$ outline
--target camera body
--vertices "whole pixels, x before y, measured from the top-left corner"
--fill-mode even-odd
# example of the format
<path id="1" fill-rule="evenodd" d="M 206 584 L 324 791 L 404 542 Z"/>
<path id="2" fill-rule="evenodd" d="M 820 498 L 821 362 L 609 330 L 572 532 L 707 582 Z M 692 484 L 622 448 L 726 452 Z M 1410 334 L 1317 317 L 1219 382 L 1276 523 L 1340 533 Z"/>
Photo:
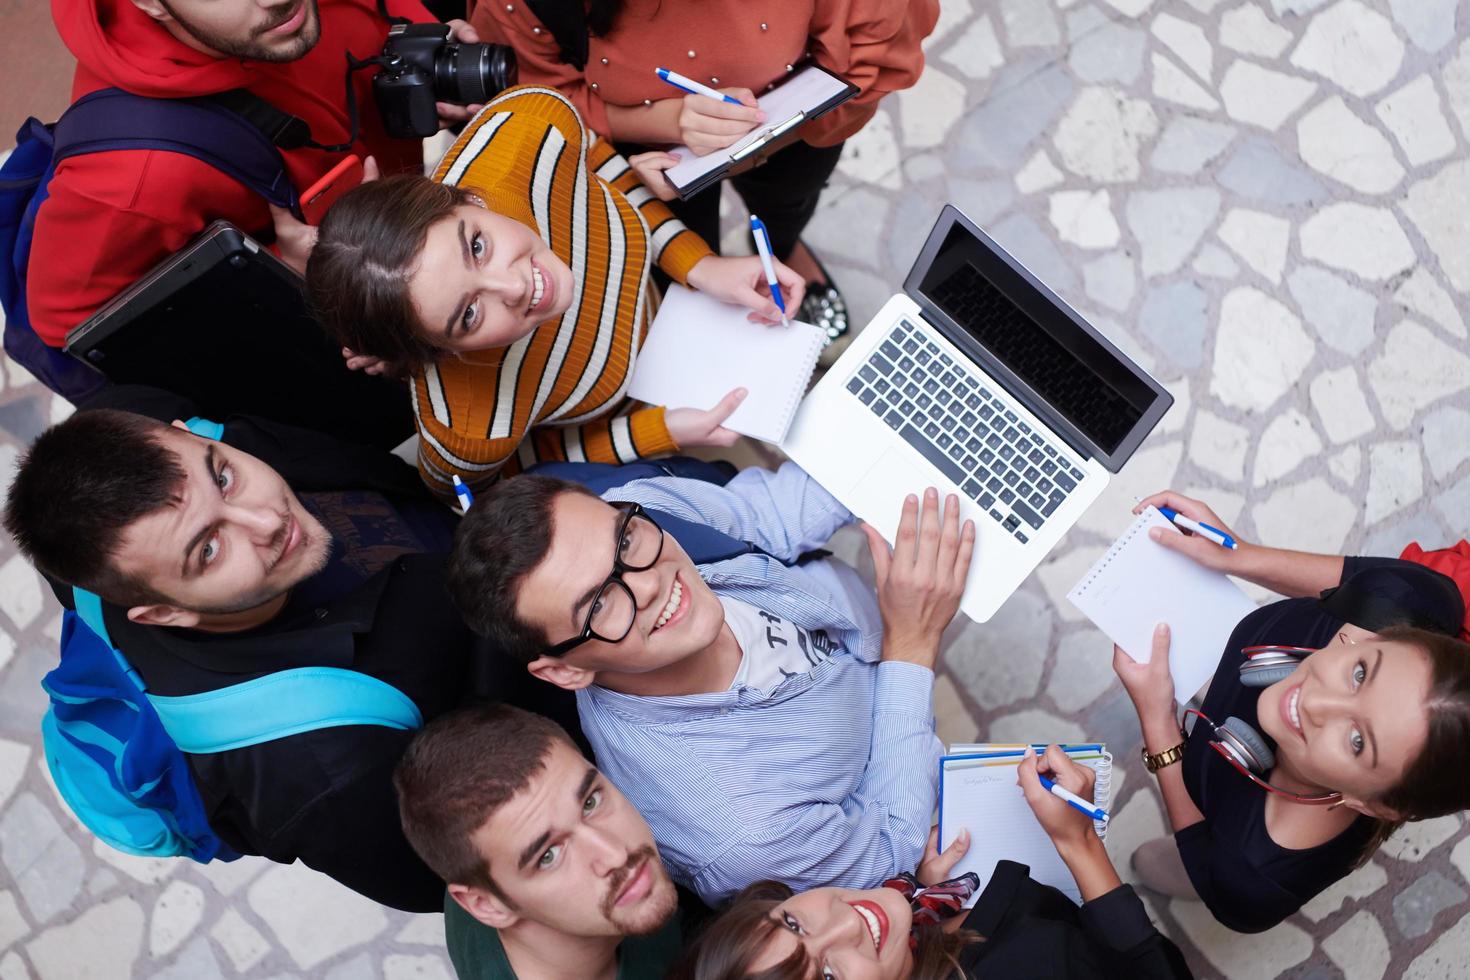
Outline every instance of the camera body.
<path id="1" fill-rule="evenodd" d="M 451 40 L 451 30 L 446 24 L 396 24 L 391 27 L 381 55 L 381 71 L 373 78 L 374 94 L 387 134 L 399 138 L 424 138 L 435 135 L 439 127 L 435 103 L 441 101 L 464 105 L 483 103 L 516 81 L 516 60 L 512 48 L 502 45 L 457 43 Z"/>

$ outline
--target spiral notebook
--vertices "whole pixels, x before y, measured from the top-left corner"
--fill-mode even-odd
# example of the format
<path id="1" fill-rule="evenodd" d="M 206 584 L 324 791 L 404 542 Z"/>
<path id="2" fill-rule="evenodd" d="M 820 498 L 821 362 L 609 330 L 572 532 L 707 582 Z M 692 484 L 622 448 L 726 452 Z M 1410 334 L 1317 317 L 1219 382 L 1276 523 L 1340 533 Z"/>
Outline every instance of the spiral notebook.
<path id="1" fill-rule="evenodd" d="M 826 335 L 816 326 L 792 321 L 789 327 L 749 322 L 746 310 L 674 284 L 669 288 L 638 357 L 629 391 L 631 397 L 655 405 L 709 409 L 737 386 L 749 390 L 745 400 L 724 424 L 728 429 L 778 445 L 789 428 L 812 375 Z"/>
<path id="2" fill-rule="evenodd" d="M 956 876 L 972 870 L 980 877 L 982 892 L 999 860 L 1010 860 L 1029 866 L 1032 879 L 1056 887 L 1080 905 L 1082 900 L 1075 881 L 1045 830 L 1038 823 L 1017 782 L 1016 770 L 1026 747 L 1022 745 L 978 744 L 953 746 L 940 763 L 939 840 L 946 849 L 964 828 L 970 831 L 970 848 L 953 872 Z M 1107 810 L 1111 797 L 1113 759 L 1101 742 L 1061 746 L 1074 762 L 1092 767 L 1096 775 L 1093 797 L 1095 805 Z M 1106 823 L 1098 820 L 1094 825 L 1099 837 L 1106 837 Z M 973 906 L 979 892 L 966 905 Z M 1045 745 L 1036 745 L 1037 751 L 1045 751 Z"/>
<path id="3" fill-rule="evenodd" d="M 1071 590 L 1066 597 L 1117 645 L 1138 662 L 1149 661 L 1155 626 L 1162 621 L 1171 627 L 1170 667 L 1178 703 L 1184 704 L 1212 678 L 1230 635 L 1240 620 L 1256 606 L 1232 580 L 1150 540 L 1148 530 L 1157 526 L 1167 533 L 1181 533 L 1171 522 L 1150 506 Z"/>

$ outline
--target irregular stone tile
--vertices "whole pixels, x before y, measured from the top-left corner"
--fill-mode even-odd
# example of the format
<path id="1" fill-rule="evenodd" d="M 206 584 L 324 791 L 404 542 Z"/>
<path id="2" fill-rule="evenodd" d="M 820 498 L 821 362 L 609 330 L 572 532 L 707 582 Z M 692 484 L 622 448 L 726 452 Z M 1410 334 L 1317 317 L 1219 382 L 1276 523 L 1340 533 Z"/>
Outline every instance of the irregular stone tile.
<path id="1" fill-rule="evenodd" d="M 1399 829 L 1381 848 L 1381 852 L 1402 861 L 1420 862 L 1436 848 L 1456 835 L 1464 824 L 1460 814 L 1452 814 L 1446 816 L 1408 823 Z"/>
<path id="2" fill-rule="evenodd" d="M 204 893 L 197 886 L 177 880 L 170 883 L 154 903 L 149 926 L 148 946 L 150 957 L 160 959 L 172 952 L 191 934 L 202 918 L 204 907 Z"/>
<path id="3" fill-rule="evenodd" d="M 949 0 L 940 8 L 937 22 L 935 28 L 928 41 L 930 45 L 937 43 L 940 39 L 944 38 L 958 26 L 973 23 L 974 15 L 970 0 Z"/>
<path id="4" fill-rule="evenodd" d="M 1172 61 L 1156 51 L 1151 56 L 1150 61 L 1152 72 L 1152 92 L 1157 97 L 1186 107 L 1208 111 L 1216 111 L 1219 107 L 1218 101 L 1196 81 Z"/>
<path id="5" fill-rule="evenodd" d="M 943 177 L 946 171 L 942 159 L 934 153 L 919 153 L 906 157 L 903 162 L 903 170 L 905 179 L 911 184 L 917 184 Z M 723 251 L 721 254 L 731 254 Z"/>
<path id="6" fill-rule="evenodd" d="M 1217 922 L 1203 903 L 1191 900 L 1172 899 L 1169 903 L 1169 911 L 1183 928 L 1187 936 L 1215 969 L 1227 977 L 1266 980 L 1307 959 L 1314 949 L 1311 936 L 1289 921 L 1262 933 L 1252 935 L 1247 942 Z"/>
<path id="7" fill-rule="evenodd" d="M 181 862 L 175 858 L 146 858 L 124 853 L 105 844 L 99 839 L 94 839 L 92 846 L 93 854 L 108 864 L 142 884 L 153 884 L 168 878 L 181 868 Z"/>
<path id="8" fill-rule="evenodd" d="M 1105 0 L 1109 5 L 1127 17 L 1138 17 L 1153 5 L 1154 0 Z"/>
<path id="9" fill-rule="evenodd" d="M 1464 526 L 1466 514 L 1470 514 L 1470 475 L 1456 484 L 1438 494 L 1434 500 L 1435 507 L 1444 517 L 1446 521 L 1451 527 L 1460 528 Z"/>
<path id="10" fill-rule="evenodd" d="M 1220 20 L 1220 40 L 1223 45 L 1241 53 L 1271 59 L 1280 54 L 1292 40 L 1292 33 L 1274 22 L 1253 3 L 1245 3 L 1224 13 Z"/>
<path id="11" fill-rule="evenodd" d="M 1431 930 L 1436 916 L 1441 912 L 1462 903 L 1469 897 L 1465 890 L 1438 872 L 1431 870 L 1417 877 L 1393 898 L 1393 917 L 1400 933 L 1407 938 L 1412 939 L 1425 935 Z"/>
<path id="12" fill-rule="evenodd" d="M 1235 278 L 1239 272 L 1239 267 L 1226 251 L 1213 243 L 1204 243 L 1190 268 L 1201 275 L 1212 278 L 1229 280 Z"/>
<path id="13" fill-rule="evenodd" d="M 975 180 L 962 177 L 950 177 L 947 182 L 948 192 L 947 198 L 979 224 L 988 225 L 1015 204 L 1016 195 L 1011 182 L 1003 179 Z M 910 236 L 911 248 L 903 254 L 909 255 L 901 265 L 906 268 L 917 253 L 933 224 L 934 215 L 931 211 L 920 208 L 899 208 L 894 224 L 918 233 Z M 917 213 L 908 216 L 909 210 Z"/>
<path id="14" fill-rule="evenodd" d="M 1105 846 L 1121 879 L 1128 884 L 1138 885 L 1138 879 L 1130 864 L 1133 854 L 1141 844 L 1165 836 L 1169 833 L 1165 825 L 1161 808 L 1156 794 L 1151 786 L 1145 786 L 1132 794 L 1122 808 L 1114 811 L 1114 819 L 1110 820 Z M 1122 770 L 1120 765 L 1114 769 L 1115 775 Z"/>
<path id="15" fill-rule="evenodd" d="M 1116 23 L 1096 7 L 1089 5 L 1085 5 L 1066 14 L 1067 41 L 1075 45 L 1087 35 L 1110 24 Z M 1078 0 L 1059 0 L 1057 6 L 1064 10 L 1072 6 Z"/>
<path id="16" fill-rule="evenodd" d="M 1138 319 L 1139 328 L 1155 347 L 1177 366 L 1189 370 L 1199 367 L 1203 358 L 1204 340 L 1208 325 L 1208 296 L 1198 284 L 1187 280 L 1172 282 L 1150 288 L 1144 296 Z"/>
<path id="17" fill-rule="evenodd" d="M 1364 518 L 1366 523 L 1371 524 L 1417 501 L 1423 495 L 1422 464 L 1417 443 L 1411 442 L 1376 443 L 1369 447 L 1369 479 Z"/>
<path id="18" fill-rule="evenodd" d="M 1271 542 L 1273 546 L 1320 553 L 1339 554 L 1349 531 L 1353 528 L 1358 512 L 1356 504 L 1331 487 L 1321 477 L 1312 479 L 1276 490 L 1269 498 L 1252 506 L 1252 514 L 1259 540 Z M 1302 521 L 1303 514 L 1313 514 L 1312 521 Z"/>
<path id="19" fill-rule="evenodd" d="M 1003 743 L 1036 742 L 1058 743 L 1080 741 L 1091 736 L 1078 722 L 1062 719 L 1037 709 L 1028 709 L 995 719 L 985 733 L 986 740 Z"/>
<path id="20" fill-rule="evenodd" d="M 1428 73 L 1419 76 L 1375 104 L 1375 112 L 1397 139 L 1411 165 L 1416 166 L 1434 161 L 1452 153 L 1456 145 L 1454 136 L 1442 112 L 1439 96 Z"/>
<path id="21" fill-rule="evenodd" d="M 0 980 L 33 980 L 29 969 L 18 953 L 13 950 L 0 957 Z"/>
<path id="22" fill-rule="evenodd" d="M 1462 41 L 1455 57 L 1444 65 L 1440 78 L 1448 94 L 1451 107 L 1460 120 L 1462 132 L 1470 131 L 1470 37 Z"/>
<path id="23" fill-rule="evenodd" d="M 1088 314 L 1087 319 L 1104 337 L 1120 349 L 1127 357 L 1135 362 L 1147 372 L 1154 373 L 1157 367 L 1153 354 L 1142 346 L 1132 333 L 1117 320 L 1100 314 Z"/>
<path id="24" fill-rule="evenodd" d="M 1317 88 L 1315 83 L 1299 77 L 1265 68 L 1245 60 L 1235 60 L 1226 71 L 1219 88 L 1227 112 L 1232 118 L 1273 131 L 1277 129 L 1310 98 Z"/>
<path id="25" fill-rule="evenodd" d="M 324 980 L 378 980 L 378 974 L 368 953 L 362 953 L 328 971 Z"/>
<path id="26" fill-rule="evenodd" d="M 904 146 L 908 150 L 934 147 L 943 144 L 952 127 L 965 110 L 967 102 L 967 86 L 935 66 L 927 66 L 914 86 L 897 93 L 900 115 L 900 130 Z"/>
<path id="27" fill-rule="evenodd" d="M 1049 199 L 1049 218 L 1061 239 L 1088 249 L 1110 248 L 1118 243 L 1120 231 L 1112 212 L 1109 192 L 1105 190 L 1056 191 Z"/>
<path id="28" fill-rule="evenodd" d="M 445 920 L 441 913 L 411 914 L 407 923 L 394 937 L 395 942 L 411 945 L 443 946 L 445 940 Z M 937 702 L 935 703 L 936 721 L 942 717 Z M 944 678 L 936 678 L 936 689 Z"/>
<path id="29" fill-rule="evenodd" d="M 1388 877 L 1382 866 L 1371 860 L 1366 864 L 1322 891 L 1303 906 L 1302 913 L 1313 922 L 1320 922 L 1340 910 L 1348 899 L 1359 900 L 1371 895 L 1387 883 Z"/>
<path id="30" fill-rule="evenodd" d="M 93 980 L 130 975 L 131 966 L 141 950 L 145 914 L 132 898 L 123 897 L 88 909 L 69 923 L 48 929 L 26 944 L 26 952 L 41 980 Z"/>
<path id="31" fill-rule="evenodd" d="M 1016 174 L 1014 183 L 1021 193 L 1032 193 L 1049 188 L 1061 182 L 1065 177 L 1054 164 L 1045 149 L 1039 149 Z"/>
<path id="32" fill-rule="evenodd" d="M 1354 440 L 1372 431 L 1376 423 L 1359 384 L 1355 368 L 1348 366 L 1340 369 L 1324 371 L 1312 380 L 1309 390 L 1312 404 L 1330 440 L 1336 444 Z"/>
<path id="33" fill-rule="evenodd" d="M 1128 98 L 1118 91 L 1097 87 L 1089 87 L 1080 92 L 1057 126 L 1053 141 L 1064 167 L 1077 175 L 1103 183 L 1135 181 L 1139 174 L 1138 152 L 1140 144 L 1157 134 L 1158 123 L 1153 109 L 1146 101 Z"/>
<path id="34" fill-rule="evenodd" d="M 1129 196 L 1125 212 L 1127 223 L 1141 247 L 1141 267 L 1145 278 L 1175 271 L 1182 265 L 1218 214 L 1220 203 L 1220 193 L 1210 188 L 1168 188 L 1156 190 L 1136 191 Z"/>
<path id="35" fill-rule="evenodd" d="M 1368 366 L 1368 380 L 1387 421 L 1397 430 L 1406 427 L 1416 413 L 1439 399 L 1463 390 L 1470 382 L 1470 359 L 1414 321 L 1407 320 L 1394 327 L 1387 339 L 1383 354 Z"/>
<path id="36" fill-rule="evenodd" d="M 1324 5 L 1329 0 L 1270 0 L 1270 5 L 1274 14 L 1279 18 L 1288 14 L 1302 15 L 1310 12 Z"/>
<path id="37" fill-rule="evenodd" d="M 1401 980 L 1454 980 L 1463 976 L 1465 961 L 1465 950 L 1470 947 L 1470 913 L 1440 933 L 1426 950 L 1411 961 Z"/>
<path id="38" fill-rule="evenodd" d="M 5 807 L 23 775 L 27 763 L 30 757 L 30 747 L 23 743 L 4 740 L 0 740 L 0 811 Z"/>
<path id="39" fill-rule="evenodd" d="M 1407 542 L 1417 541 L 1432 549 L 1451 540 L 1446 530 L 1430 512 L 1422 510 L 1409 517 L 1398 521 L 1386 522 L 1367 535 L 1362 544 L 1354 549 L 1356 553 L 1373 556 L 1398 558 Z"/>
<path id="40" fill-rule="evenodd" d="M 1398 221 L 1389 210 L 1341 200 L 1321 208 L 1305 220 L 1300 227 L 1300 240 L 1303 256 L 1333 267 L 1352 272 L 1368 281 L 1381 281 L 1407 269 L 1416 261 L 1415 253 Z"/>
<path id="41" fill-rule="evenodd" d="M 1377 918 L 1370 911 L 1362 910 L 1322 941 L 1322 948 L 1343 972 L 1345 980 L 1378 980 L 1383 976 L 1392 956 L 1389 943 Z"/>
<path id="42" fill-rule="evenodd" d="M 1341 0 L 1337 4 L 1314 17 L 1290 58 L 1291 64 L 1325 77 L 1352 94 L 1363 97 L 1380 90 L 1396 76 L 1403 59 L 1404 47 L 1386 17 L 1357 0 Z"/>
<path id="43" fill-rule="evenodd" d="M 1240 208 L 1235 208 L 1228 212 L 1217 232 L 1218 236 L 1250 267 L 1274 284 L 1279 284 L 1286 261 L 1290 230 L 1290 221 L 1267 213 Z"/>
<path id="44" fill-rule="evenodd" d="M 1182 430 L 1188 417 L 1191 404 L 1191 396 L 1190 381 L 1188 377 L 1182 377 L 1171 382 L 1164 382 L 1164 387 L 1174 398 L 1174 403 L 1159 422 L 1155 430 L 1155 435 L 1160 436 L 1172 434 Z"/>
<path id="45" fill-rule="evenodd" d="M 1433 176 L 1411 185 L 1403 205 L 1404 210 L 1436 255 L 1451 286 L 1462 293 L 1470 292 L 1470 239 L 1463 217 L 1470 209 L 1470 160 L 1461 159 L 1449 163 Z M 1446 213 L 1447 208 L 1455 213 Z"/>
<path id="46" fill-rule="evenodd" d="M 171 965 L 153 975 L 153 980 L 222 980 L 223 973 L 207 939 L 199 937 L 187 945 Z"/>
<path id="47" fill-rule="evenodd" d="M 1068 592 L 1106 551 L 1106 547 L 1084 546 L 1062 554 L 1054 552 L 1038 567 L 1036 574 L 1046 592 L 1052 607 L 1061 619 L 1067 621 L 1077 621 L 1086 618 L 1066 597 Z"/>
<path id="48" fill-rule="evenodd" d="M 896 190 L 901 187 L 901 171 L 899 157 L 899 145 L 894 133 L 891 114 L 880 110 L 867 125 L 845 142 L 840 163 L 843 173 L 859 185 L 871 185 Z"/>
<path id="49" fill-rule="evenodd" d="M 85 875 L 85 864 L 80 849 L 67 837 L 63 828 L 43 802 L 33 792 L 20 792 L 0 820 L 0 861 L 17 887 L 36 922 L 45 923 L 70 906 L 80 893 Z"/>
<path id="50" fill-rule="evenodd" d="M 1174 478 L 1183 454 L 1183 444 L 1177 441 L 1163 442 L 1150 438 L 1122 471 L 1114 475 L 1107 488 L 1079 520 L 1078 526 L 1112 540 L 1125 531 L 1135 520 L 1132 510 L 1137 499 L 1174 485 Z"/>
<path id="51" fill-rule="evenodd" d="M 945 746 L 976 741 L 979 728 L 962 701 L 954 682 L 946 672 L 938 676 L 934 686 L 932 702 L 935 718 L 935 734 Z"/>
<path id="52" fill-rule="evenodd" d="M 226 910 L 210 931 L 210 936 L 218 943 L 238 972 L 245 972 L 261 961 L 272 950 L 269 942 L 234 909 Z"/>
<path id="53" fill-rule="evenodd" d="M 29 927 L 23 917 L 13 892 L 0 890 L 0 949 L 5 949 L 29 932 Z"/>
<path id="54" fill-rule="evenodd" d="M 1244 509 L 1245 499 L 1242 495 L 1215 487 L 1186 487 L 1182 492 L 1188 497 L 1206 502 L 1227 525 L 1237 524 Z"/>
<path id="55" fill-rule="evenodd" d="M 57 645 L 53 642 L 22 641 L 19 653 L 4 673 L 0 675 L 0 729 L 34 738 L 38 731 L 47 703 L 40 686 L 42 678 L 55 665 Z"/>
<path id="56" fill-rule="evenodd" d="M 371 940 L 386 928 L 388 921 L 381 906 L 341 886 L 326 876 L 296 864 L 288 866 L 274 866 L 251 885 L 247 892 L 250 908 L 272 931 L 299 968 L 307 970 L 349 948 Z"/>
<path id="57" fill-rule="evenodd" d="M 1451 861 L 1457 869 L 1463 879 L 1470 882 L 1470 836 L 1456 844 L 1451 853 Z"/>
<path id="58" fill-rule="evenodd" d="M 453 980 L 453 975 L 445 963 L 443 957 L 433 954 L 414 956 L 395 954 L 383 958 L 383 972 L 384 980 Z"/>
<path id="59" fill-rule="evenodd" d="M 1135 289 L 1133 263 L 1126 253 L 1115 250 L 1085 264 L 1083 268 L 1084 285 L 1088 296 L 1095 301 L 1118 312 L 1124 312 L 1131 303 Z"/>
<path id="60" fill-rule="evenodd" d="M 1330 474 L 1347 487 L 1351 487 L 1355 484 L 1361 469 L 1362 451 L 1354 444 L 1346 448 L 1328 459 L 1328 469 Z"/>
<path id="61" fill-rule="evenodd" d="M 1424 265 L 1419 265 L 1404 281 L 1394 293 L 1394 298 L 1406 308 L 1423 316 L 1458 337 L 1467 337 L 1466 325 L 1454 301 Z"/>
<path id="62" fill-rule="evenodd" d="M 1143 31 L 1125 22 L 1108 21 L 1073 42 L 1068 57 L 1068 65 L 1080 81 L 1093 84 L 1111 82 L 1129 86 L 1141 73 L 1147 37 Z"/>
<path id="63" fill-rule="evenodd" d="M 220 895 L 229 897 L 258 874 L 274 864 L 267 859 L 256 856 L 243 856 L 232 862 L 213 861 L 208 864 L 193 866 L 190 870 L 206 879 Z"/>
<path id="64" fill-rule="evenodd" d="M 1168 13 L 1160 12 L 1150 24 L 1153 35 L 1161 41 L 1199 78 L 1208 83 L 1212 78 L 1213 58 L 1213 49 L 1203 30 L 1198 25 Z"/>
<path id="65" fill-rule="evenodd" d="M 1168 173 L 1195 174 L 1223 153 L 1235 137 L 1237 130 L 1228 125 L 1181 115 L 1171 119 L 1165 127 L 1149 159 L 1149 163 L 1154 169 Z"/>
<path id="66" fill-rule="evenodd" d="M 28 562 L 18 554 L 14 554 L 0 569 L 0 607 L 19 631 L 25 630 L 39 615 L 43 607 L 43 593 L 40 578 Z"/>
<path id="67" fill-rule="evenodd" d="M 1239 482 L 1244 477 L 1244 465 L 1250 437 L 1249 430 L 1222 419 L 1200 408 L 1196 413 L 1194 426 L 1189 445 L 1189 457 L 1195 464 L 1232 482 Z"/>
<path id="68" fill-rule="evenodd" d="M 1294 407 L 1273 418 L 1260 438 L 1253 470 L 1253 485 L 1260 488 L 1289 474 L 1304 462 L 1320 453 L 1323 445 L 1308 419 Z"/>
<path id="69" fill-rule="evenodd" d="M 1013 214 L 988 230 L 995 239 L 1033 273 L 1054 290 L 1063 293 L 1073 291 L 1077 284 L 1074 265 L 1058 250 L 1052 237 L 1027 215 Z"/>
<path id="70" fill-rule="evenodd" d="M 1315 266 L 1303 265 L 1294 269 L 1288 278 L 1288 287 L 1304 317 L 1314 328 L 1325 343 L 1337 350 L 1350 355 L 1360 354 L 1374 338 L 1377 302 L 1373 295 L 1349 283 L 1341 277 Z"/>
<path id="71" fill-rule="evenodd" d="M 1078 712 L 1090 705 L 1117 681 L 1111 665 L 1111 644 L 1105 635 L 1093 628 L 1065 635 L 1058 644 L 1055 667 L 1047 687 L 1047 693 L 1059 709 L 1065 712 Z"/>
<path id="72" fill-rule="evenodd" d="M 1026 0 L 1000 0 L 1000 16 L 1010 48 L 1057 45 L 1061 38 L 1060 28 L 1049 4 L 1041 4 Z"/>
<path id="73" fill-rule="evenodd" d="M 1402 28 L 1413 44 L 1427 52 L 1437 52 L 1455 38 L 1455 19 L 1458 0 L 1389 0 L 1389 5 L 1393 18 Z"/>
<path id="74" fill-rule="evenodd" d="M 1071 98 L 1076 85 L 1059 65 L 1053 64 L 1037 69 L 1034 62 L 1019 62 L 1007 66 L 998 76 L 986 101 L 971 112 L 957 129 L 950 157 L 952 167 L 962 172 L 983 168 L 1012 172 L 1025 156 L 1030 145 L 1047 130 Z"/>
<path id="75" fill-rule="evenodd" d="M 1470 413 L 1455 407 L 1447 406 L 1436 410 L 1424 418 L 1421 428 L 1422 441 L 1431 471 L 1436 480 L 1441 480 L 1454 472 L 1465 459 L 1470 458 Z"/>
<path id="76" fill-rule="evenodd" d="M 1381 194 L 1393 189 L 1403 180 L 1404 173 L 1387 138 L 1377 129 L 1353 113 L 1339 96 L 1333 95 L 1305 114 L 1297 122 L 1298 141 L 1301 157 L 1308 165 L 1350 187 L 1367 194 Z"/>
<path id="77" fill-rule="evenodd" d="M 984 711 L 988 711 L 1034 697 L 1038 689 L 1051 639 L 1053 620 L 1051 609 L 1043 599 L 1025 590 L 1017 590 L 983 628 L 963 630 L 946 652 L 946 662 L 953 677 Z"/>
<path id="78" fill-rule="evenodd" d="M 1315 349 L 1296 316 L 1275 299 L 1253 288 L 1238 287 L 1226 295 L 1222 303 L 1213 364 L 1210 392 L 1225 405 L 1259 411 L 1268 409 L 1295 384 L 1314 357 Z"/>
<path id="79" fill-rule="evenodd" d="M 942 54 L 940 59 L 952 65 L 972 80 L 985 79 L 997 68 L 1005 63 L 1005 57 L 991 20 L 988 16 L 981 16 L 971 22 L 964 34 Z"/>
<path id="80" fill-rule="evenodd" d="M 882 228 L 890 206 L 887 199 L 861 186 L 857 186 L 843 193 L 830 195 L 823 201 L 824 221 L 812 223 L 803 235 L 808 243 L 822 254 L 877 268 L 883 267 L 881 248 L 885 237 L 879 234 L 853 234 L 854 228 Z M 929 222 L 932 226 L 933 215 L 928 215 Z"/>
<path id="81" fill-rule="evenodd" d="M 1284 207 L 1300 206 L 1328 200 L 1330 196 L 1325 186 L 1306 169 L 1287 159 L 1276 147 L 1262 139 L 1253 137 L 1242 141 L 1219 171 L 1218 180 L 1222 186 L 1248 199 Z"/>

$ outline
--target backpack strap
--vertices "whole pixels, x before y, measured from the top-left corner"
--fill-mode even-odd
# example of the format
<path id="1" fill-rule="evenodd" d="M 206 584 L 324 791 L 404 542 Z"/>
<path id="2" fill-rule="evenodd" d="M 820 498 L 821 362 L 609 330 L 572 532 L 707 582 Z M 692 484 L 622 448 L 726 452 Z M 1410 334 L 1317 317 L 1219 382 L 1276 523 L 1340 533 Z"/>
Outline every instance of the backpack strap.
<path id="1" fill-rule="evenodd" d="M 235 179 L 279 207 L 285 208 L 300 216 L 298 195 L 289 178 L 281 152 L 260 129 L 236 112 L 209 99 L 161 99 L 139 96 L 113 87 L 92 92 L 75 102 L 55 124 L 53 167 L 70 156 L 114 150 L 159 149 L 193 157 Z"/>

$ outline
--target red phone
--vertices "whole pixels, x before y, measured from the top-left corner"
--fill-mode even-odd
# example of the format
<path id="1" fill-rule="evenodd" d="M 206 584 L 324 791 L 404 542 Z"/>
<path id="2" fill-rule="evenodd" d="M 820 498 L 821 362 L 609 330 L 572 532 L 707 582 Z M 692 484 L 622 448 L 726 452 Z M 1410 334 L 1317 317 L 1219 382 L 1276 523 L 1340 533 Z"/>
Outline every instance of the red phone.
<path id="1" fill-rule="evenodd" d="M 302 213 L 306 223 L 310 225 L 318 225 L 329 208 L 343 193 L 359 185 L 363 178 L 363 163 L 357 155 L 350 154 L 329 171 L 301 196 L 300 200 Z"/>

